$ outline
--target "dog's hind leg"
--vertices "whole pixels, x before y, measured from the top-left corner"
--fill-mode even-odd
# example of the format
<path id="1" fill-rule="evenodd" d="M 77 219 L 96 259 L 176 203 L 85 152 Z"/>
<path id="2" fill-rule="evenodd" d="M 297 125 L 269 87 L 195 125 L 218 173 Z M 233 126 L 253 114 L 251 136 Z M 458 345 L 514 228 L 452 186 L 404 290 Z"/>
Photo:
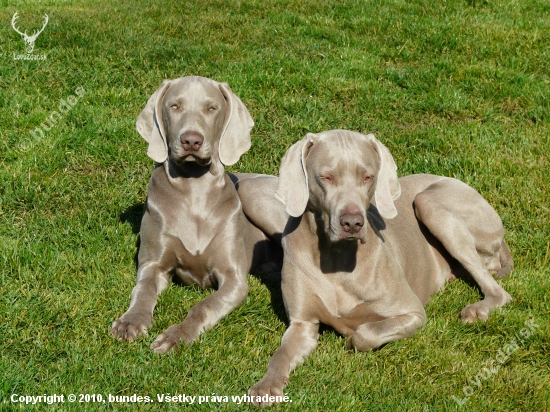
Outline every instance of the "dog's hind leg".
<path id="1" fill-rule="evenodd" d="M 499 216 L 478 192 L 456 179 L 443 179 L 431 185 L 415 197 L 415 212 L 417 217 L 441 243 L 448 253 L 460 263 L 476 282 L 484 296 L 483 300 L 467 306 L 461 311 L 461 319 L 466 322 L 473 322 L 477 320 L 486 320 L 493 309 L 504 305 L 512 300 L 511 296 L 491 277 L 490 270 L 499 274 L 511 271 L 512 260 L 508 249 L 503 240 L 504 230 Z"/>

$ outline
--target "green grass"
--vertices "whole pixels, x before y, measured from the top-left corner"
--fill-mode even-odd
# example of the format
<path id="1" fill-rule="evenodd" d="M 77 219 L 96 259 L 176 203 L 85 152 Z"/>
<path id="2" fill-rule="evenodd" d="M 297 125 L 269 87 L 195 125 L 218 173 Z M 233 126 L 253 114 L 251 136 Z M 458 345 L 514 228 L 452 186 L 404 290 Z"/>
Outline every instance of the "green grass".
<path id="1" fill-rule="evenodd" d="M 10 394 L 135 394 L 241 395 L 263 375 L 286 327 L 272 307 L 270 291 L 258 279 L 250 278 L 250 295 L 244 303 L 191 346 L 160 357 L 147 347 L 164 328 L 181 320 L 192 305 L 209 292 L 172 286 L 160 298 L 150 335 L 131 344 L 113 340 L 108 334 L 110 323 L 126 310 L 135 280 L 136 221 L 153 165 L 134 126 L 139 111 L 163 79 L 195 74 L 227 82 L 247 106 L 255 122 L 252 149 L 230 170 L 276 174 L 284 151 L 306 133 L 339 128 L 375 133 L 392 151 L 402 174 L 427 172 L 460 178 L 480 191 L 502 216 L 516 267 L 510 278 L 499 281 L 515 300 L 492 315 L 487 323 L 462 324 L 457 317 L 461 309 L 479 296 L 463 283 L 453 282 L 427 306 L 428 324 L 413 337 L 370 353 L 346 353 L 344 339 L 327 330 L 314 353 L 292 374 L 286 392 L 293 402 L 274 408 L 297 410 L 408 410 L 550 411 L 550 303 L 550 195 L 548 173 L 550 169 L 550 3 L 544 0 L 482 0 L 262 1 L 14 1 L 0 0 L 0 231 L 0 410 L 20 409 L 9 401 Z M 529 318 L 540 325 L 479 388 L 471 383 L 475 377 L 522 329 Z M 44 12 L 50 16 L 49 24 L 36 41 L 34 53 L 48 55 L 41 61 L 13 60 L 13 54 L 23 54 L 25 43 L 9 24 L 14 11 L 19 11 L 19 27 L 29 33 L 40 26 Z M 39 139 L 30 134 L 81 86 L 86 94 Z M 108 409 L 180 410 L 184 404 L 109 404 Z M 253 410 L 250 406 L 202 403 L 190 410 Z M 97 403 L 64 404 L 62 410 L 96 410 Z M 461 409 L 452 397 L 462 398 L 467 386 L 474 389 Z M 42 403 L 35 410 L 55 410 Z"/>

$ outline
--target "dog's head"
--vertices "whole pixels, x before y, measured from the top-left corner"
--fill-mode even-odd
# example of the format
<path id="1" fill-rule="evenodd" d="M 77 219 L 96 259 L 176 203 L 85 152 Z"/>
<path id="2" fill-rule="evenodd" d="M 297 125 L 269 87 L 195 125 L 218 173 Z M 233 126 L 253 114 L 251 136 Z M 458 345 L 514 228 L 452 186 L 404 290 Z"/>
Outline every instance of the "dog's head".
<path id="1" fill-rule="evenodd" d="M 136 127 L 141 136 L 149 143 L 147 155 L 160 164 L 168 159 L 179 167 L 208 166 L 213 173 L 219 173 L 218 164 L 231 165 L 237 162 L 241 155 L 249 149 L 251 144 L 250 131 L 254 123 L 248 111 L 242 102 L 231 90 L 227 83 L 220 83 L 204 77 L 191 76 L 178 79 L 164 81 L 150 98 L 137 120 Z"/>
<path id="2" fill-rule="evenodd" d="M 371 134 L 367 135 L 343 130 L 335 130 L 314 134 L 310 133 L 288 149 L 281 163 L 279 182 L 276 197 L 284 203 L 287 213 L 295 217 L 302 215 L 307 207 L 315 212 L 317 218 L 323 221 L 325 233 L 333 243 L 345 239 L 358 239 L 364 243 L 366 239 L 367 212 L 373 197 L 380 215 L 386 219 L 393 219 L 397 214 L 394 202 L 400 195 L 401 191 L 396 172 L 397 167 L 388 149 Z"/>

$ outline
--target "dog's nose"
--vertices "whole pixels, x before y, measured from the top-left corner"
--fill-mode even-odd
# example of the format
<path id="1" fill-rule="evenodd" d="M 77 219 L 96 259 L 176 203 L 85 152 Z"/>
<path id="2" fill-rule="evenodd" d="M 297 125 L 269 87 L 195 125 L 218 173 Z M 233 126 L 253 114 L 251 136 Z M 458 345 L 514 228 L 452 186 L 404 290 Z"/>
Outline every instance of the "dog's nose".
<path id="1" fill-rule="evenodd" d="M 192 131 L 187 131 L 180 136 L 180 140 L 183 147 L 185 151 L 189 151 L 194 152 L 199 151 L 203 143 L 204 139 L 201 133 L 196 132 Z"/>
<path id="2" fill-rule="evenodd" d="M 342 228 L 346 233 L 355 234 L 359 232 L 362 228 L 364 224 L 364 219 L 362 213 L 346 213 L 341 216 L 340 221 Z"/>

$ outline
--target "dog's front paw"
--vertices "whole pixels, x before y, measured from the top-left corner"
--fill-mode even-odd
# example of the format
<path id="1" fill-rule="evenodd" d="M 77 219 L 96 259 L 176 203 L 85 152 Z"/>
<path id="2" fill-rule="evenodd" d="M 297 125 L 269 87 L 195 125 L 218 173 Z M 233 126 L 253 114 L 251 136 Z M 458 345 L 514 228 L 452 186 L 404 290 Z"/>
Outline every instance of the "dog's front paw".
<path id="1" fill-rule="evenodd" d="M 183 342 L 189 344 L 193 342 L 196 337 L 192 336 L 186 330 L 183 324 L 176 324 L 171 326 L 167 329 L 160 335 L 156 339 L 151 345 L 151 349 L 160 354 L 164 354 L 170 350 L 175 349 Z"/>
<path id="2" fill-rule="evenodd" d="M 248 393 L 250 400 L 255 406 L 262 407 L 270 406 L 277 401 L 276 397 L 282 397 L 284 387 L 288 380 L 284 377 L 271 377 L 266 375 L 255 385 L 249 389 Z"/>
<path id="3" fill-rule="evenodd" d="M 152 324 L 152 316 L 148 313 L 127 313 L 112 323 L 110 332 L 113 337 L 132 342 L 140 335 L 147 335 L 147 330 Z"/>

